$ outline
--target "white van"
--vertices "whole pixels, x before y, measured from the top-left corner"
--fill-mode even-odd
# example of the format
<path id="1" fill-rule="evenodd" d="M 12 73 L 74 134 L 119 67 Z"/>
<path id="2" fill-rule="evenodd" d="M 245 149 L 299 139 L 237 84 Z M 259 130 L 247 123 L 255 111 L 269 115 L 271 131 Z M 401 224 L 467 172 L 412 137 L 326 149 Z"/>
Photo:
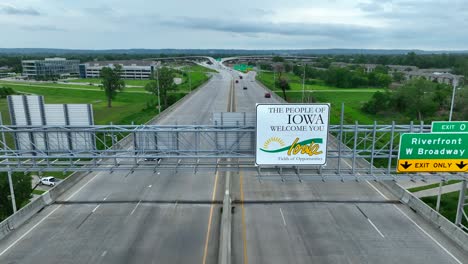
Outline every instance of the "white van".
<path id="1" fill-rule="evenodd" d="M 53 177 L 44 177 L 40 179 L 40 184 L 49 186 L 53 187 L 56 184 L 57 180 Z"/>

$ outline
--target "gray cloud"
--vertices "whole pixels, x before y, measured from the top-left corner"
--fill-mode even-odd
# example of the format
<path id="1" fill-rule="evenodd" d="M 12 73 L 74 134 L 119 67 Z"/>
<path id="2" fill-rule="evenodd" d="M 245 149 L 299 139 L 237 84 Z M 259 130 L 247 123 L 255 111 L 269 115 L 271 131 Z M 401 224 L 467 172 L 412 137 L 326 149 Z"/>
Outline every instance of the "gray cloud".
<path id="1" fill-rule="evenodd" d="M 42 14 L 36 10 L 32 8 L 20 8 L 10 5 L 2 5 L 4 6 L 0 6 L 0 13 L 1 13 L 9 15 L 21 15 L 38 16 Z"/>
<path id="2" fill-rule="evenodd" d="M 20 29 L 28 31 L 37 31 L 60 32 L 64 32 L 68 30 L 54 26 L 46 25 L 31 25 L 29 26 L 21 26 Z"/>
<path id="3" fill-rule="evenodd" d="M 376 31 L 376 29 L 371 27 L 360 26 L 340 24 L 299 23 L 274 23 L 263 21 L 239 21 L 189 17 L 181 17 L 174 20 L 162 21 L 163 25 L 178 27 L 201 30 L 206 30 L 244 34 L 273 34 L 289 36 L 317 36 L 333 38 L 339 38 L 345 35 L 359 36 L 364 37 L 373 35 Z"/>
<path id="4" fill-rule="evenodd" d="M 271 10 L 260 8 L 251 8 L 253 9 L 249 9 L 248 12 L 250 15 L 259 16 L 264 16 L 271 15 L 275 14 L 275 12 Z"/>
<path id="5" fill-rule="evenodd" d="M 89 13 L 95 15 L 110 15 L 115 13 L 115 10 L 109 6 L 101 5 L 102 6 L 95 7 L 91 7 L 83 8 L 83 10 L 87 13 Z"/>

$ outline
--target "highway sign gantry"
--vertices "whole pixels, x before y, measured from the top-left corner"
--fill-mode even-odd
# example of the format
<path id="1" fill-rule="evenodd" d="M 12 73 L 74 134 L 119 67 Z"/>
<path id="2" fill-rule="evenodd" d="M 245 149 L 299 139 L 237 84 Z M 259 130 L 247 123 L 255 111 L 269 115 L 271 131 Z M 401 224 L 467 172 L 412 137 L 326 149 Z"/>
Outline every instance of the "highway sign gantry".
<path id="1" fill-rule="evenodd" d="M 468 171 L 468 133 L 456 133 L 452 134 L 442 133 L 432 133 L 428 134 L 416 133 L 410 133 L 401 135 L 397 171 L 400 172 L 463 172 Z"/>
<path id="2" fill-rule="evenodd" d="M 451 122 L 445 121 L 433 121 L 432 124 L 431 128 L 431 132 L 440 133 L 468 133 L 468 121 L 455 121 Z"/>

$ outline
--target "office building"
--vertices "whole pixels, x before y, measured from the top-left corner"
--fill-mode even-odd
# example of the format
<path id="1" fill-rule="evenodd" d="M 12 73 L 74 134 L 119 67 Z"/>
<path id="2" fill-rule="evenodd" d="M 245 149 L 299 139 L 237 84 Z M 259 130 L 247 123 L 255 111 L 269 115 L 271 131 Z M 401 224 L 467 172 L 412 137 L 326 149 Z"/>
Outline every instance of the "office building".
<path id="1" fill-rule="evenodd" d="M 35 79 L 41 79 L 56 78 L 68 76 L 77 76 L 79 71 L 79 60 L 68 60 L 64 58 L 46 58 L 43 60 L 22 60 L 23 75 L 28 78 Z"/>
<path id="2" fill-rule="evenodd" d="M 132 60 L 127 60 L 123 61 L 100 61 L 84 63 L 79 65 L 79 72 L 81 78 L 99 78 L 102 68 L 107 67 L 114 68 L 115 65 L 121 65 L 122 67 L 121 77 L 124 79 L 149 79 L 159 64 L 159 62 L 154 61 Z"/>

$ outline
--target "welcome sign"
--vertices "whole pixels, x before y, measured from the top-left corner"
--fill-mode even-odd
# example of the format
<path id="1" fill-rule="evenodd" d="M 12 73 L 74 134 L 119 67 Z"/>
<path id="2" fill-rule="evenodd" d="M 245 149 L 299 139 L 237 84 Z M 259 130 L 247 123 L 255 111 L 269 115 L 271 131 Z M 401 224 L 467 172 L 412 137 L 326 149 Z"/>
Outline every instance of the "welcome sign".
<path id="1" fill-rule="evenodd" d="M 257 126 L 256 135 L 256 165 L 326 165 L 328 132 L 330 104 L 257 104 L 256 109 L 256 122 Z"/>

